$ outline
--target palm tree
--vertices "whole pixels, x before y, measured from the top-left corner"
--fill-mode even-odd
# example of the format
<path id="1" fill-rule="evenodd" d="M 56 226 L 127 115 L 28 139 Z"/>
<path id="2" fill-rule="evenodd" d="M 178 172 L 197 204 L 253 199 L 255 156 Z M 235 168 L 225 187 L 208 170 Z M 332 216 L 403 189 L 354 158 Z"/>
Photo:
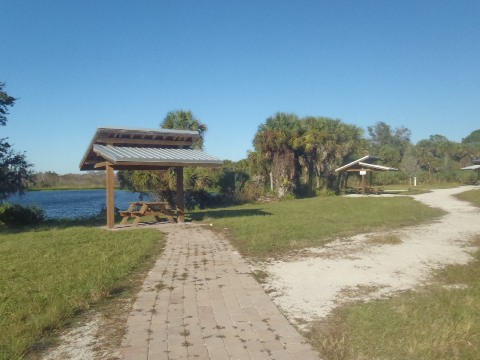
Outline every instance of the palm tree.
<path id="1" fill-rule="evenodd" d="M 198 149 L 203 149 L 204 139 L 205 134 L 207 131 L 207 125 L 199 121 L 194 115 L 191 111 L 179 110 L 175 111 L 170 111 L 160 125 L 160 126 L 165 129 L 190 130 L 199 132 L 200 138 L 193 144 L 193 148 Z"/>
<path id="2" fill-rule="evenodd" d="M 302 152 L 300 138 L 303 131 L 300 120 L 297 115 L 289 113 L 276 113 L 275 115 L 267 119 L 265 124 L 260 125 L 253 142 L 256 152 L 266 160 L 274 177 L 274 181 L 276 188 L 283 192 L 288 188 L 299 189 L 300 176 L 301 168 L 299 159 Z"/>

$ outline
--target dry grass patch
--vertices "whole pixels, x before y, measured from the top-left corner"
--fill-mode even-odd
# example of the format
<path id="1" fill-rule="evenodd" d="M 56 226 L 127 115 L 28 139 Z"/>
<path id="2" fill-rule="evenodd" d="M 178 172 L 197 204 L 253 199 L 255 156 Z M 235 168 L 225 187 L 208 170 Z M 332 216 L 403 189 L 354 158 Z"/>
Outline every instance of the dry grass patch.
<path id="1" fill-rule="evenodd" d="M 403 242 L 398 235 L 392 234 L 380 234 L 378 235 L 374 235 L 368 238 L 367 243 L 373 244 L 384 245 L 395 245 L 400 244 Z"/>

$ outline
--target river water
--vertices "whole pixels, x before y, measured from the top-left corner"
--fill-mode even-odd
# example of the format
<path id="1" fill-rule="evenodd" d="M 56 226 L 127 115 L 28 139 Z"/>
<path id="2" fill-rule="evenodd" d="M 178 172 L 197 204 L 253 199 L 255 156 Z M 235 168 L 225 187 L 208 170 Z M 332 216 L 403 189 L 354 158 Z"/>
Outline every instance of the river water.
<path id="1" fill-rule="evenodd" d="M 76 218 L 95 215 L 101 211 L 102 207 L 106 206 L 106 189 L 96 189 L 92 190 L 51 190 L 26 192 L 23 196 L 13 195 L 6 200 L 11 203 L 15 203 L 23 205 L 35 205 L 43 209 L 47 218 Z M 128 210 L 129 202 L 139 200 L 139 194 L 130 192 L 123 190 L 115 190 L 115 206 L 121 210 Z"/>

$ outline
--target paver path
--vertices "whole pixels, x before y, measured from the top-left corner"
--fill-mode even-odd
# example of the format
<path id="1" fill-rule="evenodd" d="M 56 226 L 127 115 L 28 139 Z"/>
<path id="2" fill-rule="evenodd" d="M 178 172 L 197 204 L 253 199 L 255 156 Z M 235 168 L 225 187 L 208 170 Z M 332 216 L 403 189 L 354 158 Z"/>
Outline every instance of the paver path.
<path id="1" fill-rule="evenodd" d="M 162 223 L 159 228 L 168 233 L 166 249 L 146 278 L 127 323 L 127 332 L 122 345 L 122 353 L 125 359 L 278 359 L 318 359 L 318 356 L 280 312 L 262 288 L 251 275 L 248 265 L 225 239 L 200 225 L 188 224 L 167 225 Z"/>

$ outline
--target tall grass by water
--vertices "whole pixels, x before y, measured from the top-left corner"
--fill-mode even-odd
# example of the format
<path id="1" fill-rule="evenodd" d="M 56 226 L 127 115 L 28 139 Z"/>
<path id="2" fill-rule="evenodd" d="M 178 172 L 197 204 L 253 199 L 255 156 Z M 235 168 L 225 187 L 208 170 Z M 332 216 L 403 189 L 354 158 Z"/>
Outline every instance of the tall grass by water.
<path id="1" fill-rule="evenodd" d="M 63 226 L 0 232 L 0 359 L 16 359 L 21 357 L 53 330 L 58 329 L 71 321 L 75 314 L 106 298 L 124 290 L 124 281 L 149 258 L 154 254 L 158 254 L 164 244 L 163 235 L 157 230 L 113 231 L 81 226 Z"/>
<path id="2" fill-rule="evenodd" d="M 312 246 L 320 246 L 337 237 L 347 236 L 358 233 L 390 229 L 430 220 L 443 214 L 441 210 L 429 207 L 408 197 L 327 197 L 296 200 L 291 200 L 270 204 L 253 204 L 196 212 L 191 215 L 194 219 L 208 222 L 218 229 L 227 229 L 232 234 L 231 240 L 244 255 L 255 256 L 274 256 L 283 254 L 289 251 Z"/>

